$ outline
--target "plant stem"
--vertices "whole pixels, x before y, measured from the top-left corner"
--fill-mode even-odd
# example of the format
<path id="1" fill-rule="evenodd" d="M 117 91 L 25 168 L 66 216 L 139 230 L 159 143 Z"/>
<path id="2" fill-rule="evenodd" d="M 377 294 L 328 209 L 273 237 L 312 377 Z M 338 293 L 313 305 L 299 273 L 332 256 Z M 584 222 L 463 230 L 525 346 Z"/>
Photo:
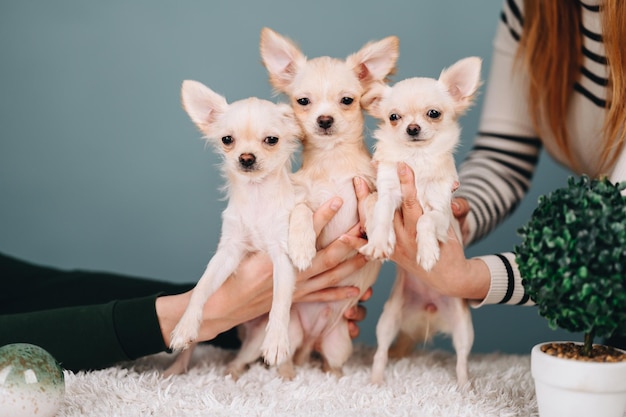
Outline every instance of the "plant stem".
<path id="1" fill-rule="evenodd" d="M 594 336 L 594 332 L 590 330 L 590 332 L 584 334 L 584 343 L 583 350 L 582 354 L 587 357 L 590 357 L 593 345 Z"/>

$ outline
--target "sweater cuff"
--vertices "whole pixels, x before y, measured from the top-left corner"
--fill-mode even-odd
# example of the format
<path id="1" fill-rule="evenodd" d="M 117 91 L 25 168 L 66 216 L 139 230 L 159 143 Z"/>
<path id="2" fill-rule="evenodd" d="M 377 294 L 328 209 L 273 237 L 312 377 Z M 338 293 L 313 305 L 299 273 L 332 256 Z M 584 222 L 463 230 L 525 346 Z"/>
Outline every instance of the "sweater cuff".
<path id="1" fill-rule="evenodd" d="M 481 301 L 475 301 L 471 302 L 471 307 L 478 308 L 487 305 L 501 303 L 505 298 L 508 290 L 509 284 L 508 274 L 505 265 L 500 258 L 495 255 L 488 255 L 475 258 L 482 260 L 487 266 L 490 272 L 491 278 L 489 290 L 485 298 Z"/>
<path id="2" fill-rule="evenodd" d="M 133 360 L 140 357 L 165 351 L 167 350 L 162 335 L 155 307 L 156 299 L 160 294 L 155 294 L 150 296 L 125 300 L 115 301 L 113 309 L 113 323 L 120 345 L 129 359 Z"/>
<path id="3" fill-rule="evenodd" d="M 483 256 L 476 258 L 485 262 L 490 271 L 491 277 L 490 288 L 486 297 L 482 302 L 477 301 L 471 304 L 475 308 L 488 304 L 503 304 L 532 306 L 534 303 L 525 292 L 518 266 L 517 266 L 515 253 L 510 252 L 493 255 Z"/>

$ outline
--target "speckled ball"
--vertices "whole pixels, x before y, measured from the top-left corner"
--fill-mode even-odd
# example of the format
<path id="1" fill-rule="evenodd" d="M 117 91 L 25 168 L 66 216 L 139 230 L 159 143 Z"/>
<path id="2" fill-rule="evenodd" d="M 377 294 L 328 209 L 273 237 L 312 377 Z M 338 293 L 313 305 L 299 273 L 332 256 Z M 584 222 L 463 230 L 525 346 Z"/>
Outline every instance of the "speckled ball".
<path id="1" fill-rule="evenodd" d="M 42 348 L 31 344 L 18 343 L 0 347 L 0 417 L 51 417 L 55 415 L 63 402 L 65 391 L 65 384 L 63 371 L 52 355 Z"/>

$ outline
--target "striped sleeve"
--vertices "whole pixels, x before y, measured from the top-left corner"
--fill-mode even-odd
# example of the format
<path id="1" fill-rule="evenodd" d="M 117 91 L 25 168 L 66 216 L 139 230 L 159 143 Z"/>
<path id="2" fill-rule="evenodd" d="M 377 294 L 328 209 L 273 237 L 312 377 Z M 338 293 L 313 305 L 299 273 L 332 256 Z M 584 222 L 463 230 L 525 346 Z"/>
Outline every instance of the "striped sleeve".
<path id="1" fill-rule="evenodd" d="M 523 71 L 513 71 L 514 59 L 523 25 L 522 0 L 505 0 L 495 39 L 490 73 L 478 133 L 473 146 L 459 169 L 460 186 L 455 195 L 467 199 L 471 208 L 466 221 L 468 232 L 465 244 L 471 244 L 485 236 L 513 212 L 527 192 L 536 168 L 542 147 L 541 142 L 532 125 L 527 104 L 528 82 Z M 477 257 L 487 265 L 491 275 L 490 289 L 484 300 L 472 302 L 472 307 L 494 304 L 535 305 L 525 293 L 514 253 L 508 253 Z"/>
<path id="2" fill-rule="evenodd" d="M 532 306 L 534 303 L 525 292 L 522 283 L 522 279 L 517 266 L 514 253 L 509 252 L 500 254 L 483 256 L 477 258 L 485 262 L 491 273 L 491 281 L 488 293 L 484 300 L 471 303 L 472 307 L 477 308 L 484 305 L 495 304 L 502 304 Z"/>
<path id="3" fill-rule="evenodd" d="M 512 213 L 528 190 L 536 167 L 542 147 L 541 142 L 534 130 L 526 103 L 527 81 L 522 71 L 513 71 L 514 58 L 522 25 L 521 2 L 517 3 L 513 0 L 505 0 L 494 44 L 494 50 L 478 134 L 471 149 L 459 169 L 460 187 L 455 195 L 464 198 L 469 202 L 471 209 L 466 221 L 467 231 L 466 245 L 473 243 L 485 236 Z"/>

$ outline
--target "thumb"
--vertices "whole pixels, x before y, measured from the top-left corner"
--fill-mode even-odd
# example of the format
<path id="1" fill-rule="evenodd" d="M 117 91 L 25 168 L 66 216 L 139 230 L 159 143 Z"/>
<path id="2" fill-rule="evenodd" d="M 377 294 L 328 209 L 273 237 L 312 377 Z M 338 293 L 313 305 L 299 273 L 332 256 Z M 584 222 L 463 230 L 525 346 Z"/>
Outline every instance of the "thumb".
<path id="1" fill-rule="evenodd" d="M 403 162 L 399 162 L 397 168 L 398 176 L 400 184 L 402 197 L 402 208 L 403 212 L 406 210 L 418 210 L 421 216 L 421 207 L 417 199 L 417 191 L 415 187 L 414 173 L 407 164 Z"/>
<path id="2" fill-rule="evenodd" d="M 469 202 L 465 198 L 459 197 L 455 197 L 452 201 L 451 206 L 453 214 L 457 219 L 465 217 L 469 212 L 470 208 Z"/>

